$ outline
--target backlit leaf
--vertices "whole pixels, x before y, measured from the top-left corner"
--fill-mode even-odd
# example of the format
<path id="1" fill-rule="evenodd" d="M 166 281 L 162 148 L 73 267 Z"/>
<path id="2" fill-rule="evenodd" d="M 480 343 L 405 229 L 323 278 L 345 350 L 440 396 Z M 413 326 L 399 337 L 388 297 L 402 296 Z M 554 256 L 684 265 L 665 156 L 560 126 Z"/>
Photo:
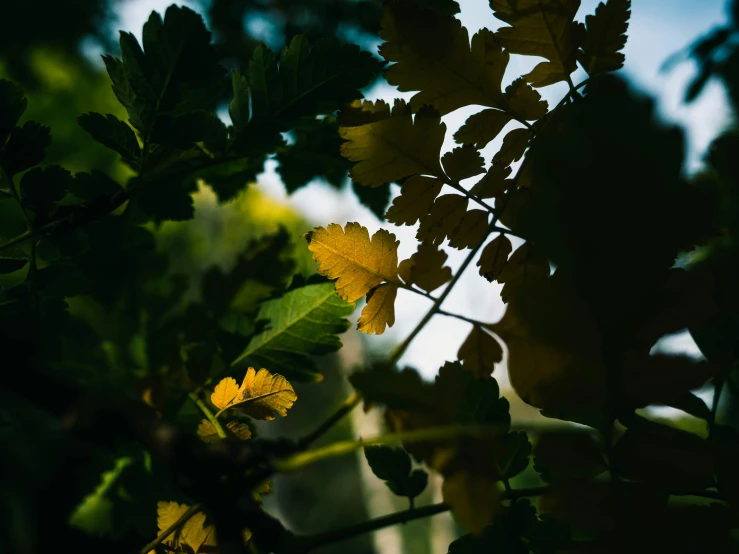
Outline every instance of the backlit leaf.
<path id="1" fill-rule="evenodd" d="M 485 210 L 470 210 L 464 214 L 462 220 L 449 237 L 449 245 L 454 248 L 462 249 L 475 247 L 483 241 L 488 233 L 488 225 L 489 213 Z"/>
<path id="2" fill-rule="evenodd" d="M 386 77 L 389 83 L 398 87 L 399 91 L 421 91 L 414 95 L 410 102 L 414 112 L 426 104 L 434 106 L 443 115 L 464 106 L 473 104 L 504 109 L 506 103 L 501 90 L 501 83 L 509 58 L 508 53 L 501 48 L 491 31 L 484 28 L 472 37 L 471 45 L 467 31 L 458 20 L 451 17 L 441 17 L 434 12 L 401 2 L 384 4 L 380 35 L 385 42 L 380 47 L 380 54 L 389 62 L 397 62 L 387 70 Z"/>
<path id="3" fill-rule="evenodd" d="M 162 542 L 175 552 L 192 553 L 207 552 L 217 546 L 214 525 L 205 525 L 206 516 L 201 511 L 192 516 L 176 531 Z M 160 533 L 168 529 L 182 516 L 186 513 L 190 506 L 173 502 L 164 502 L 160 501 L 157 505 L 157 524 Z"/>
<path id="4" fill-rule="evenodd" d="M 547 113 L 548 105 L 546 101 L 541 99 L 541 95 L 529 85 L 524 77 L 519 77 L 512 82 L 506 89 L 505 94 L 512 112 L 517 114 L 523 119 L 531 121 L 540 119 Z"/>
<path id="5" fill-rule="evenodd" d="M 386 327 L 393 327 L 395 320 L 394 305 L 398 287 L 390 283 L 383 283 L 374 288 L 367 293 L 367 303 L 363 309 L 357 324 L 358 330 L 370 334 L 375 334 L 379 335 L 384 333 Z"/>
<path id="6" fill-rule="evenodd" d="M 364 448 L 365 456 L 373 472 L 378 478 L 382 479 L 394 494 L 412 499 L 422 493 L 426 486 L 428 477 L 425 471 L 417 469 L 412 471 L 411 458 L 403 448 L 381 445 L 376 446 L 368 446 Z"/>
<path id="7" fill-rule="evenodd" d="M 417 252 L 413 254 L 410 258 L 401 262 L 398 270 L 399 274 L 406 284 L 415 284 L 427 292 L 431 292 L 452 279 L 452 272 L 450 267 L 444 265 L 448 255 L 442 250 L 430 244 L 421 243 L 418 248 Z"/>
<path id="8" fill-rule="evenodd" d="M 484 173 L 484 160 L 474 146 L 470 145 L 461 147 L 457 147 L 442 157 L 442 164 L 447 175 L 453 182 L 457 183 L 462 180 L 468 178 Z"/>
<path id="9" fill-rule="evenodd" d="M 473 534 L 481 534 L 487 525 L 491 524 L 501 510 L 500 491 L 495 481 L 486 477 L 463 471 L 459 471 L 445 477 L 442 487 L 442 495 L 444 502 L 450 506 L 457 521 Z"/>
<path id="10" fill-rule="evenodd" d="M 264 330 L 252 338 L 246 348 L 234 361 L 232 365 L 250 363 L 263 365 L 290 378 L 301 381 L 316 381 L 323 378 L 312 357 L 337 351 L 342 345 L 338 335 L 348 329 L 350 324 L 346 318 L 354 311 L 355 305 L 338 297 L 332 283 L 309 284 L 287 292 L 278 298 L 268 300 L 262 303 L 256 319 L 265 322 Z"/>
<path id="11" fill-rule="evenodd" d="M 502 273 L 506 265 L 509 256 L 512 250 L 512 246 L 510 241 L 506 235 L 501 234 L 485 246 L 477 263 L 480 268 L 479 273 L 489 281 L 496 280 Z"/>
<path id="12" fill-rule="evenodd" d="M 473 186 L 470 192 L 482 199 L 494 198 L 498 199 L 502 197 L 509 188 L 513 185 L 513 181 L 508 178 L 511 172 L 511 168 L 501 162 L 493 163 L 481 180 Z M 502 213 L 506 214 L 510 212 L 510 201 L 506 204 L 506 210 Z"/>
<path id="13" fill-rule="evenodd" d="M 607 0 L 605 3 L 601 2 L 596 8 L 594 15 L 589 15 L 585 17 L 586 30 L 580 51 L 578 53 L 578 60 L 590 76 L 620 69 L 623 65 L 625 57 L 621 51 L 625 46 L 627 38 L 628 21 L 630 16 L 631 0 Z"/>
<path id="14" fill-rule="evenodd" d="M 358 162 L 353 167 L 350 174 L 352 179 L 362 185 L 375 187 L 412 175 L 423 174 L 444 177 L 439 160 L 441 146 L 443 142 L 446 129 L 437 112 L 429 109 L 421 110 L 414 118 L 409 110 L 397 108 L 388 118 L 357 126 L 341 126 L 339 131 L 342 138 L 348 141 L 341 145 L 341 154 L 352 162 Z"/>
<path id="15" fill-rule="evenodd" d="M 236 381 L 236 380 L 231 377 L 226 377 L 219 382 L 211 395 L 211 401 L 216 408 L 223 409 L 230 405 L 239 393 L 239 386 Z"/>
<path id="16" fill-rule="evenodd" d="M 507 166 L 521 158 L 525 151 L 528 144 L 529 136 L 529 131 L 524 128 L 512 130 L 505 136 L 500 150 L 493 156 L 493 164 L 500 164 Z"/>
<path id="17" fill-rule="evenodd" d="M 343 230 L 340 225 L 332 224 L 326 229 L 319 227 L 305 235 L 314 259 L 319 265 L 318 271 L 330 279 L 336 279 L 335 286 L 339 296 L 350 302 L 356 301 L 382 282 L 397 280 L 397 248 L 399 243 L 391 233 L 382 229 L 375 233 L 371 240 L 367 229 L 356 223 L 348 223 Z"/>
<path id="18" fill-rule="evenodd" d="M 426 242 L 436 245 L 441 244 L 447 236 L 451 235 L 457 227 L 462 221 L 467 209 L 468 201 L 466 197 L 460 195 L 448 194 L 437 198 L 432 207 L 428 215 L 420 217 L 421 222 L 416 237 L 419 241 Z"/>
<path id="19" fill-rule="evenodd" d="M 284 417 L 292 406 L 297 397 L 292 386 L 282 375 L 274 374 L 263 368 L 257 371 L 250 367 L 245 376 L 236 399 L 233 405 L 240 411 L 256 419 L 273 420 L 276 414 Z"/>
<path id="20" fill-rule="evenodd" d="M 475 148 L 479 150 L 483 148 L 499 134 L 505 126 L 512 120 L 512 116 L 500 110 L 487 109 L 472 115 L 468 118 L 463 126 L 455 133 L 454 138 L 457 143 L 468 144 L 474 144 Z"/>
<path id="21" fill-rule="evenodd" d="M 199 425 L 197 431 L 198 437 L 206 443 L 214 443 L 222 440 L 218 435 L 216 429 L 210 421 L 203 419 Z M 240 440 L 248 440 L 252 436 L 250 427 L 244 423 L 234 420 L 225 425 L 224 427 L 227 433 Z"/>
<path id="22" fill-rule="evenodd" d="M 511 53 L 543 57 L 548 60 L 537 65 L 525 78 L 536 87 L 542 87 L 567 79 L 576 68 L 576 53 L 581 41 L 582 25 L 573 21 L 580 4 L 580 0 L 490 0 L 490 5 L 496 17 L 512 26 L 499 29 L 496 33 L 496 39 Z"/>
<path id="23" fill-rule="evenodd" d="M 503 353 L 501 346 L 495 338 L 480 327 L 481 326 L 475 325 L 465 341 L 461 346 L 457 354 L 458 359 L 462 362 L 462 366 L 465 370 L 469 371 L 478 379 L 485 379 L 491 376 L 495 368 L 495 364 L 501 362 Z"/>
<path id="24" fill-rule="evenodd" d="M 546 279 L 550 273 L 549 262 L 532 243 L 525 243 L 514 252 L 510 257 L 501 271 L 497 276 L 497 281 L 504 284 L 501 294 L 502 301 L 507 302 L 515 294 L 517 289 L 522 286 L 530 286 Z"/>
<path id="25" fill-rule="evenodd" d="M 441 190 L 443 183 L 440 179 L 422 176 L 414 176 L 404 182 L 399 196 L 394 199 L 385 216 L 387 221 L 399 225 L 413 225 L 421 218 L 429 213 L 436 198 Z"/>

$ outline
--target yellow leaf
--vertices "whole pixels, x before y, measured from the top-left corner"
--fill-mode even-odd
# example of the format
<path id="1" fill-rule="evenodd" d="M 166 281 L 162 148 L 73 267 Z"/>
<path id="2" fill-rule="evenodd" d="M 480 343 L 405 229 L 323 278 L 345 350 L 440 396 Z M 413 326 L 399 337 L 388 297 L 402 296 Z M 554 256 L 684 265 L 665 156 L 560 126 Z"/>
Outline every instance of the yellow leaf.
<path id="1" fill-rule="evenodd" d="M 529 131 L 524 128 L 511 130 L 505 137 L 500 150 L 493 156 L 493 163 L 501 164 L 507 166 L 521 158 L 525 151 L 528 144 L 529 136 Z"/>
<path id="2" fill-rule="evenodd" d="M 441 121 L 438 113 L 430 108 L 421 110 L 414 118 L 409 110 L 393 110 L 392 115 L 381 120 L 357 126 L 340 126 L 339 134 L 346 141 L 341 146 L 341 155 L 353 162 L 358 162 L 351 168 L 351 178 L 360 185 L 375 187 L 412 175 L 423 174 L 444 177 L 439 160 L 441 147 L 445 136 L 446 126 Z"/>
<path id="3" fill-rule="evenodd" d="M 462 220 L 467 209 L 468 202 L 467 197 L 451 194 L 438 197 L 432 207 L 428 215 L 421 217 L 421 222 L 416 237 L 420 242 L 429 242 L 432 244 L 437 245 L 444 241 L 445 238 L 452 233 Z"/>
<path id="4" fill-rule="evenodd" d="M 332 224 L 326 229 L 320 227 L 305 235 L 314 259 L 319 265 L 318 272 L 330 279 L 336 279 L 335 288 L 340 297 L 351 302 L 359 299 L 384 281 L 395 281 L 397 277 L 397 249 L 399 242 L 395 240 L 396 236 L 382 229 L 375 233 L 370 241 L 368 229 L 357 223 L 347 223 L 344 231 L 338 224 Z"/>
<path id="5" fill-rule="evenodd" d="M 483 199 L 493 198 L 500 199 L 513 183 L 512 179 L 507 179 L 511 172 L 511 168 L 501 163 L 493 163 L 484 177 L 477 183 L 472 188 L 470 192 L 475 195 Z M 504 212 L 506 214 L 507 208 Z"/>
<path id="6" fill-rule="evenodd" d="M 384 100 L 378 100 L 375 102 L 364 100 L 355 100 L 348 106 L 343 108 L 339 113 L 337 119 L 340 126 L 345 126 L 350 127 L 363 125 L 389 118 L 391 114 L 390 106 Z M 405 112 L 408 108 L 402 100 L 396 100 L 396 108 L 398 114 Z"/>
<path id="7" fill-rule="evenodd" d="M 413 284 L 430 293 L 452 279 L 452 272 L 450 267 L 444 265 L 448 255 L 442 250 L 430 244 L 422 243 L 418 246 L 418 251 L 412 255 L 410 259 L 402 261 L 399 267 L 399 273 L 406 284 Z"/>
<path id="8" fill-rule="evenodd" d="M 387 42 L 380 45 L 380 54 L 388 61 L 396 63 L 387 70 L 386 79 L 401 91 L 420 91 L 409 101 L 414 111 L 426 104 L 434 106 L 443 115 L 463 106 L 476 104 L 490 107 L 505 108 L 505 100 L 501 91 L 502 79 L 510 57 L 496 41 L 493 33 L 485 28 L 474 35 L 470 44 L 468 33 L 458 20 L 451 17 L 440 17 L 433 11 L 420 8 L 418 4 L 409 5 L 401 2 L 385 3 L 381 23 L 380 37 Z"/>
<path id="9" fill-rule="evenodd" d="M 222 439 L 218 435 L 216 430 L 210 421 L 204 419 L 198 426 L 197 433 L 200 439 L 207 443 L 213 443 L 218 442 Z M 234 420 L 228 423 L 225 427 L 227 432 L 239 440 L 246 440 L 251 438 L 251 431 L 248 425 Z"/>
<path id="10" fill-rule="evenodd" d="M 512 82 L 506 89 L 506 95 L 511 111 L 519 115 L 522 119 L 529 120 L 537 120 L 543 117 L 548 112 L 548 105 L 546 101 L 541 99 L 541 95 L 529 85 L 523 77 L 519 77 Z"/>
<path id="11" fill-rule="evenodd" d="M 627 39 L 628 21 L 630 16 L 631 0 L 608 0 L 605 4 L 601 2 L 597 7 L 594 15 L 589 15 L 585 17 L 586 30 L 581 49 L 578 53 L 578 60 L 590 76 L 616 70 L 622 67 L 624 62 L 624 55 L 619 51 L 624 48 Z"/>
<path id="12" fill-rule="evenodd" d="M 385 217 L 387 221 L 399 225 L 414 225 L 422 217 L 428 214 L 443 185 L 442 181 L 436 178 L 420 176 L 413 176 L 403 183 L 400 196 L 395 198 Z"/>
<path id="13" fill-rule="evenodd" d="M 503 111 L 492 109 L 486 109 L 469 117 L 464 124 L 454 135 L 454 139 L 457 143 L 468 144 L 474 144 L 476 149 L 482 149 L 500 133 L 505 125 L 509 123 L 512 119 L 511 115 Z"/>
<path id="14" fill-rule="evenodd" d="M 239 388 L 237 382 L 231 377 L 226 377 L 219 382 L 211 396 L 211 401 L 217 408 L 222 409 L 231 404 L 239 392 Z"/>
<path id="15" fill-rule="evenodd" d="M 464 214 L 462 221 L 455 229 L 450 238 L 449 246 L 459 249 L 475 247 L 483 241 L 488 233 L 488 212 L 483 210 L 470 210 Z"/>
<path id="16" fill-rule="evenodd" d="M 513 249 L 510 241 L 506 236 L 501 234 L 488 244 L 483 250 L 477 264 L 480 268 L 479 274 L 484 277 L 489 281 L 493 281 L 501 274 L 506 264 L 508 257 Z"/>
<path id="17" fill-rule="evenodd" d="M 485 172 L 483 167 L 484 161 L 482 157 L 473 145 L 467 145 L 462 147 L 458 147 L 449 152 L 442 157 L 442 163 L 445 171 L 450 180 L 456 183 L 462 180 Z"/>
<path id="18" fill-rule="evenodd" d="M 176 552 L 183 552 L 195 554 L 204 550 L 200 549 L 205 546 L 216 547 L 215 527 L 211 525 L 205 526 L 206 517 L 204 513 L 198 512 L 192 516 L 176 531 L 162 542 Z M 181 505 L 175 502 L 167 502 L 159 501 L 157 507 L 157 522 L 160 534 L 171 526 L 191 507 L 185 504 Z"/>
<path id="19" fill-rule="evenodd" d="M 461 346 L 458 352 L 457 357 L 463 364 L 464 369 L 471 372 L 476 378 L 481 379 L 489 378 L 492 374 L 495 368 L 495 364 L 502 360 L 502 348 L 496 339 L 480 327 L 475 325 L 465 341 Z"/>
<path id="20" fill-rule="evenodd" d="M 486 477 L 463 471 L 459 471 L 444 478 L 442 489 L 443 500 L 450 506 L 458 522 L 473 534 L 481 534 L 486 526 L 492 523 L 501 510 L 500 491 L 496 482 Z"/>
<path id="21" fill-rule="evenodd" d="M 384 283 L 371 290 L 367 295 L 367 303 L 363 309 L 360 317 L 358 321 L 358 330 L 370 334 L 375 334 L 379 335 L 384 333 L 386 327 L 392 327 L 395 321 L 394 304 L 397 292 L 397 286 L 389 283 Z"/>
<path id="22" fill-rule="evenodd" d="M 287 410 L 291 408 L 297 396 L 292 386 L 282 375 L 270 373 L 267 369 L 262 368 L 257 372 L 254 368 L 249 367 L 244 378 L 237 397 L 232 406 L 247 415 L 256 419 L 267 420 L 273 420 L 275 415 L 286 416 Z"/>
<path id="23" fill-rule="evenodd" d="M 602 410 L 605 400 L 605 372 L 602 356 L 602 339 L 585 304 L 556 272 L 552 277 L 533 282 L 524 280 L 510 299 L 508 308 L 500 322 L 490 325 L 490 329 L 506 343 L 508 350 L 508 367 L 511 384 L 522 399 L 535 407 L 552 412 L 582 413 Z"/>
<path id="24" fill-rule="evenodd" d="M 500 43 L 511 53 L 544 57 L 547 61 L 537 65 L 532 72 L 523 77 L 536 87 L 542 87 L 567 79 L 576 68 L 576 53 L 583 33 L 581 24 L 573 21 L 580 5 L 580 0 L 490 0 L 490 5 L 496 17 L 512 26 L 498 29 L 496 36 Z"/>

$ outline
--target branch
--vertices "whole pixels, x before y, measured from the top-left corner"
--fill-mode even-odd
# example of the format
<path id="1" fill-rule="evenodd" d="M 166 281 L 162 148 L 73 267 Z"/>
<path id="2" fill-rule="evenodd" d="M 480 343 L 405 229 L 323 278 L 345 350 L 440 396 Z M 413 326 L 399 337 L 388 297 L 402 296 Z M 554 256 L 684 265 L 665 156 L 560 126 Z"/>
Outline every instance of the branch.
<path id="1" fill-rule="evenodd" d="M 186 523 L 189 519 L 203 508 L 202 504 L 197 503 L 192 506 L 177 520 L 153 540 L 144 547 L 141 550 L 139 554 L 147 554 L 160 544 L 179 528 Z"/>
<path id="2" fill-rule="evenodd" d="M 218 435 L 222 439 L 227 439 L 228 436 L 218 419 L 212 412 L 204 402 L 200 399 L 196 393 L 190 392 L 188 396 L 200 409 L 214 427 Z"/>
<path id="3" fill-rule="evenodd" d="M 310 445 L 332 428 L 335 424 L 354 409 L 361 401 L 361 396 L 355 391 L 345 400 L 333 414 L 316 429 L 301 439 L 298 443 L 298 449 L 303 450 L 307 449 Z"/>

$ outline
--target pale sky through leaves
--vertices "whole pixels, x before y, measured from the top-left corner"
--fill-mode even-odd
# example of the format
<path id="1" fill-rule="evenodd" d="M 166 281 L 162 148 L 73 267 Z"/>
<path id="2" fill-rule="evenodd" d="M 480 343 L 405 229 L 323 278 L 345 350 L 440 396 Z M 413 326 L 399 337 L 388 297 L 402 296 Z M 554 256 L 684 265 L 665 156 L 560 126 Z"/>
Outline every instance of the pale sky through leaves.
<path id="1" fill-rule="evenodd" d="M 690 62 L 682 63 L 669 72 L 661 72 L 661 66 L 667 58 L 713 27 L 725 23 L 725 0 L 634 0 L 632 8 L 623 73 L 639 88 L 656 97 L 661 117 L 681 125 L 688 132 L 686 170 L 692 172 L 701 166 L 702 155 L 710 142 L 730 119 L 722 88 L 717 82 L 710 82 L 700 97 L 689 106 L 682 102 L 687 83 L 697 68 Z M 269 161 L 257 184 L 262 190 L 294 207 L 314 226 L 356 221 L 369 229 L 370 235 L 383 226 L 400 239 L 399 260 L 407 258 L 416 250 L 415 228 L 382 223 L 345 188 L 341 193 L 324 183 L 314 182 L 288 197 L 278 175 L 274 171 L 277 162 Z M 432 377 L 444 361 L 456 359 L 457 351 L 469 332 L 470 325 L 454 319 L 438 316 L 430 322 L 401 359 L 401 364 L 415 367 L 426 377 Z M 506 308 L 499 297 L 500 285 L 481 278 L 473 262 L 444 305 L 444 309 L 488 322 L 498 321 Z M 404 290 L 399 290 L 395 325 L 380 337 L 364 337 L 366 345 L 380 349 L 389 348 L 403 339 L 423 316 L 430 305 L 429 301 Z M 152 9 L 163 11 L 171 0 L 133 0 L 119 3 L 117 14 L 119 18 L 117 27 L 140 35 L 142 26 Z M 458 17 L 472 34 L 484 27 L 495 29 L 501 24 L 494 18 L 486 0 L 459 0 L 462 11 Z M 454 147 L 453 134 L 478 107 L 467 107 L 446 115 L 443 119 L 448 128 L 443 153 Z M 504 80 L 504 86 L 539 62 L 540 58 L 512 56 Z M 663 341 L 663 346 L 671 351 L 698 352 L 688 333 Z M 414 93 L 399 93 L 385 84 L 370 91 L 367 97 L 391 102 L 396 96 L 409 99 Z M 564 82 L 538 90 L 552 107 L 562 97 Z M 467 253 L 443 246 L 449 257 L 447 264 L 455 269 Z M 583 0 L 577 19 L 583 21 L 585 15 L 593 13 L 599 0 Z M 488 163 L 501 144 L 502 133 L 482 151 Z M 573 76 L 573 81 L 578 84 L 585 75 L 580 68 Z M 503 372 L 497 370 L 495 376 L 507 382 Z M 192 2 L 178 2 L 196 8 Z M 394 195 L 398 193 L 398 186 L 393 186 Z"/>

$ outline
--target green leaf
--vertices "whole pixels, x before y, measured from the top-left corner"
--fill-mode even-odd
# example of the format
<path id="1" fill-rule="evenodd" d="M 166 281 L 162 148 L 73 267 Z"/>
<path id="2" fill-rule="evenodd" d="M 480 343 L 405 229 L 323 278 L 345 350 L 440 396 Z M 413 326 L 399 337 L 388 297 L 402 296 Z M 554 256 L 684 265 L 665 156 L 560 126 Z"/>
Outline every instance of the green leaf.
<path id="1" fill-rule="evenodd" d="M 628 21 L 630 16 L 631 0 L 607 0 L 605 4 L 601 2 L 596 8 L 595 14 L 585 16 L 586 32 L 581 48 L 577 56 L 580 63 L 590 76 L 620 69 L 624 62 L 624 55 L 620 51 L 624 48 L 627 38 Z"/>
<path id="2" fill-rule="evenodd" d="M 131 123 L 145 139 L 149 137 L 157 118 L 163 114 L 175 116 L 198 110 L 214 111 L 224 89 L 225 70 L 218 63 L 218 55 L 210 40 L 210 34 L 206 28 L 200 15 L 187 7 L 171 6 L 165 12 L 164 19 L 154 11 L 143 28 L 143 49 L 131 33 L 121 33 L 122 61 L 109 57 L 104 58 L 117 97 L 127 110 Z"/>
<path id="3" fill-rule="evenodd" d="M 40 217 L 47 216 L 57 202 L 61 200 L 72 185 L 73 179 L 69 171 L 59 166 L 49 166 L 45 168 L 35 168 L 25 173 L 20 183 L 20 192 L 21 200 L 24 206 L 34 212 Z"/>
<path id="4" fill-rule="evenodd" d="M 14 272 L 19 270 L 23 268 L 29 261 L 28 259 L 18 258 L 14 258 L 0 257 L 0 274 L 5 274 Z"/>
<path id="5" fill-rule="evenodd" d="M 365 456 L 373 472 L 378 478 L 382 479 L 394 494 L 412 499 L 422 493 L 427 484 L 428 476 L 424 470 L 413 470 L 409 454 L 403 448 L 381 445 L 376 446 L 368 446 L 364 448 Z"/>
<path id="6" fill-rule="evenodd" d="M 252 338 L 245 350 L 234 361 L 232 365 L 259 365 L 273 372 L 282 374 L 291 379 L 306 381 L 318 381 L 323 378 L 311 357 L 337 351 L 342 345 L 337 335 L 348 329 L 350 324 L 346 317 L 354 311 L 355 304 L 342 300 L 336 295 L 333 282 L 304 286 L 288 292 L 278 298 L 262 303 L 256 319 L 267 322 L 265 330 Z"/>
<path id="7" fill-rule="evenodd" d="M 45 152 L 51 141 L 50 130 L 49 128 L 34 121 L 28 121 L 21 127 L 14 127 L 11 131 L 7 142 L 0 153 L 0 163 L 10 177 L 17 173 L 24 171 L 42 162 L 45 156 Z"/>
<path id="8" fill-rule="evenodd" d="M 315 179 L 323 179 L 338 189 L 346 182 L 351 163 L 340 155 L 341 140 L 336 119 L 332 117 L 328 117 L 321 120 L 313 119 L 298 122 L 292 131 L 294 142 L 290 145 L 283 148 L 277 153 L 276 159 L 279 163 L 278 171 L 287 190 L 290 194 Z M 388 191 L 382 191 L 386 196 Z"/>
<path id="9" fill-rule="evenodd" d="M 10 81 L 5 79 L 0 79 L 0 147 L 5 143 L 11 131 L 15 126 L 27 108 L 27 100 L 21 87 Z"/>
<path id="10" fill-rule="evenodd" d="M 97 141 L 120 154 L 124 161 L 137 171 L 139 167 L 139 161 L 141 154 L 141 150 L 134 132 L 128 125 L 111 114 L 103 115 L 99 113 L 91 112 L 78 117 L 78 124 Z"/>
<path id="11" fill-rule="evenodd" d="M 233 98 L 229 105 L 229 113 L 233 126 L 237 129 L 244 129 L 248 123 L 250 114 L 250 94 L 248 82 L 245 76 L 237 70 L 232 70 L 232 88 Z"/>
<path id="12" fill-rule="evenodd" d="M 382 67 L 381 63 L 355 45 L 342 43 L 332 38 L 321 39 L 311 48 L 304 35 L 296 35 L 280 54 L 279 66 L 274 53 L 261 43 L 255 50 L 249 65 L 248 78 L 251 95 L 251 119 L 245 127 L 242 118 L 234 122 L 237 133 L 246 141 L 256 141 L 257 146 L 277 133 L 288 130 L 295 121 L 304 116 L 330 113 L 338 109 L 342 104 L 362 97 L 360 89 L 372 82 Z M 246 143 L 242 148 L 255 147 Z"/>

